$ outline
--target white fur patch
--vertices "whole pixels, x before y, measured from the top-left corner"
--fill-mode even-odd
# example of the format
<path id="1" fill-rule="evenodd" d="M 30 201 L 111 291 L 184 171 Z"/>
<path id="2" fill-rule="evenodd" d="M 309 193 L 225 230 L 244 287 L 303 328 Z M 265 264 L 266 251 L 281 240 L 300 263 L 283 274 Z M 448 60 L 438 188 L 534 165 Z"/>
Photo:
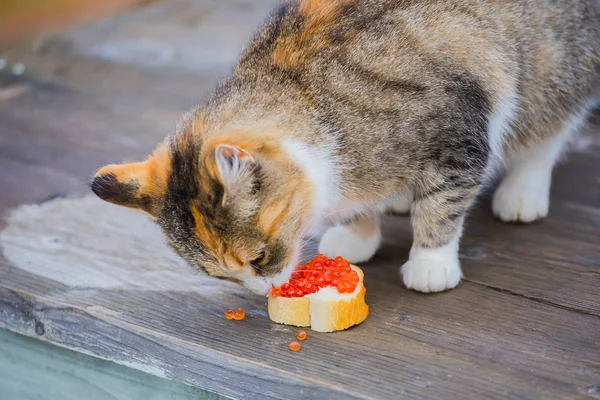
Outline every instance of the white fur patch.
<path id="1" fill-rule="evenodd" d="M 333 258 L 340 255 L 351 263 L 360 263 L 368 261 L 375 254 L 381 243 L 382 237 L 379 229 L 371 236 L 365 239 L 354 232 L 346 226 L 341 225 L 329 228 L 321 240 L 319 246 L 319 252 L 325 254 L 328 258 Z"/>
<path id="2" fill-rule="evenodd" d="M 286 139 L 281 143 L 284 149 L 292 160 L 303 170 L 313 187 L 312 211 L 313 219 L 304 228 L 308 230 L 317 224 L 324 215 L 329 206 L 336 201 L 338 194 L 338 180 L 336 170 L 332 161 L 332 153 L 327 146 L 316 148 L 311 147 L 299 141 L 290 139 Z"/>
<path id="3" fill-rule="evenodd" d="M 272 288 L 272 284 L 266 278 L 262 277 L 258 277 L 254 276 L 255 277 L 249 277 L 242 280 L 244 287 L 259 295 L 267 295 Z"/>
<path id="4" fill-rule="evenodd" d="M 459 241 L 462 231 L 460 228 L 451 242 L 444 246 L 432 249 L 414 247 L 411 249 L 409 261 L 404 264 L 401 269 L 402 278 L 407 288 L 426 293 L 433 292 L 438 292 L 453 288 L 459 284 L 462 274 L 458 257 Z"/>
<path id="5" fill-rule="evenodd" d="M 503 156 L 503 150 L 507 135 L 511 132 L 510 125 L 515 118 L 518 107 L 519 100 L 517 94 L 514 93 L 507 96 L 499 102 L 495 108 L 494 112 L 490 118 L 488 124 L 488 142 L 490 147 L 491 155 L 488 167 L 487 176 L 492 175 Z"/>
<path id="6" fill-rule="evenodd" d="M 537 173 L 526 174 L 515 180 L 511 179 L 505 180 L 495 193 L 492 208 L 494 214 L 504 222 L 514 222 L 518 221 L 522 222 L 529 223 L 547 216 L 549 209 L 549 201 L 550 179 L 549 174 L 539 170 Z"/>

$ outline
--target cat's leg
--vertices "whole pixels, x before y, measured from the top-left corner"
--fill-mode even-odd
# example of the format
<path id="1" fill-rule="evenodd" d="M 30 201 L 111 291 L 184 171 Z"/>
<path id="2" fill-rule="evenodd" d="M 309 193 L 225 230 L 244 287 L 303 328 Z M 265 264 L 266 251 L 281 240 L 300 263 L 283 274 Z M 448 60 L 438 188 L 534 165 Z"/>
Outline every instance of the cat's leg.
<path id="1" fill-rule="evenodd" d="M 422 196 L 417 197 L 411 209 L 411 220 L 414 238 L 409 260 L 401 268 L 402 278 L 407 288 L 423 292 L 438 292 L 452 288 L 458 285 L 462 276 L 458 255 L 459 245 L 464 218 L 475 198 L 479 189 L 479 185 L 473 184 L 465 184 L 458 186 L 447 186 L 430 190 Z"/>
<path id="2" fill-rule="evenodd" d="M 544 217 L 548 214 L 552 169 L 563 152 L 569 140 L 580 128 L 587 118 L 587 112 L 582 112 L 574 115 L 563 124 L 560 132 L 534 148 L 523 150 L 508 157 L 508 167 L 505 175 L 494 195 L 492 205 L 493 213 L 504 222 L 523 222 L 528 223 Z"/>
<path id="3" fill-rule="evenodd" d="M 390 208 L 393 213 L 400 214 L 407 214 L 410 212 L 411 206 L 413 202 L 413 194 L 411 190 L 406 189 L 400 192 L 398 196 L 394 198 L 391 204 Z"/>
<path id="4" fill-rule="evenodd" d="M 341 256 L 352 263 L 359 263 L 367 261 L 375 254 L 381 243 L 381 234 L 379 222 L 379 215 L 375 212 L 369 212 L 369 213 L 357 216 L 351 223 L 343 225 L 338 225 L 330 228 L 326 231 L 319 244 L 319 252 L 331 258 Z"/>

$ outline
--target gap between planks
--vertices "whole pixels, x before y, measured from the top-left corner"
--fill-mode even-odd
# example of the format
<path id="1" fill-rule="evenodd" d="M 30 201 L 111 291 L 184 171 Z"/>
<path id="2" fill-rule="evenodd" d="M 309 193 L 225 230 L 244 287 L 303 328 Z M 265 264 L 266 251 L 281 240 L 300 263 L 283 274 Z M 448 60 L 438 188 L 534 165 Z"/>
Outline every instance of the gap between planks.
<path id="1" fill-rule="evenodd" d="M 539 303 L 574 312 L 582 314 L 596 317 L 600 318 L 600 314 L 598 313 L 588 311 L 569 306 L 533 296 L 531 296 L 508 289 L 495 286 L 478 281 L 466 278 L 462 278 L 462 282 L 467 282 L 492 290 L 499 292 L 508 294 L 529 300 Z"/>

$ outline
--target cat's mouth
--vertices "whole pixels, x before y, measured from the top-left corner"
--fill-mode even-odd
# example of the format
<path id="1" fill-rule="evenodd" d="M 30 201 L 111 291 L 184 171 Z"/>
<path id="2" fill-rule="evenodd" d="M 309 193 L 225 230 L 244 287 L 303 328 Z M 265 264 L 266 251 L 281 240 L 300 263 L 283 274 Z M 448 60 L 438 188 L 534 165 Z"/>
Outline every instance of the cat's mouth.
<path id="1" fill-rule="evenodd" d="M 273 287 L 279 286 L 288 281 L 299 261 L 299 257 L 295 256 L 292 262 L 281 271 L 272 277 L 265 277 L 253 276 L 245 278 L 239 282 L 248 289 L 257 294 L 262 295 L 267 295 Z"/>
<path id="2" fill-rule="evenodd" d="M 301 259 L 301 250 L 300 246 L 296 246 L 291 262 L 279 272 L 273 276 L 265 277 L 254 274 L 250 276 L 238 277 L 239 278 L 234 280 L 241 284 L 248 289 L 256 294 L 266 296 L 273 287 L 281 286 L 281 285 L 289 280 L 293 272 Z"/>
<path id="3" fill-rule="evenodd" d="M 250 277 L 238 282 L 240 283 L 245 287 L 255 293 L 259 295 L 266 296 L 269 292 L 273 286 L 272 282 L 269 283 L 270 279 L 262 277 Z"/>

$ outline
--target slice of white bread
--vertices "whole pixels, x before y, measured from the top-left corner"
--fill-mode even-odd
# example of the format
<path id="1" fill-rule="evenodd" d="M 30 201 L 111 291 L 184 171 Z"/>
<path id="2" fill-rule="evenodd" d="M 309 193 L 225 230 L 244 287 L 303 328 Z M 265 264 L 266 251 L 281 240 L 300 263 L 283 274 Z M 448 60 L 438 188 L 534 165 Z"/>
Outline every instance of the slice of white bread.
<path id="1" fill-rule="evenodd" d="M 351 264 L 352 269 L 358 273 L 359 281 L 353 293 L 341 294 L 333 287 L 325 287 L 314 293 L 301 297 L 294 297 L 268 296 L 268 311 L 270 319 L 277 323 L 302 327 L 309 327 L 316 332 L 330 332 L 347 329 L 364 321 L 368 315 L 369 309 L 364 299 L 366 290 L 363 284 L 364 275 L 361 269 Z"/>

